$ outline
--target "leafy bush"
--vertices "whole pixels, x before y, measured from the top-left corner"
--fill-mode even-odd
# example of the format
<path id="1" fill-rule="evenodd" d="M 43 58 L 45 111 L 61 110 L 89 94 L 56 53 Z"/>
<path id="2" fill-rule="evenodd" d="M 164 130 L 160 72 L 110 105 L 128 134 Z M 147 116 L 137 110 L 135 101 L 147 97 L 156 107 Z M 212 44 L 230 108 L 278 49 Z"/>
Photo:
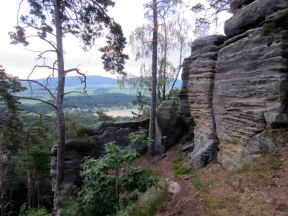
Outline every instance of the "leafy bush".
<path id="1" fill-rule="evenodd" d="M 157 210 L 161 205 L 161 204 L 167 197 L 167 193 L 166 184 L 162 179 L 157 186 L 154 186 L 150 188 L 144 193 L 139 194 L 138 200 L 134 203 L 129 206 L 124 210 L 117 212 L 117 216 L 153 216 Z"/>
<path id="2" fill-rule="evenodd" d="M 131 141 L 131 146 L 139 153 L 143 153 L 147 148 L 147 147 L 151 145 L 151 140 L 147 139 L 147 131 L 143 129 L 140 130 L 135 132 L 131 132 L 129 135 L 130 143 Z"/>
<path id="3" fill-rule="evenodd" d="M 24 203 L 21 207 L 20 209 L 19 216 L 51 216 L 45 208 L 40 208 L 36 209 L 30 208 L 29 207 L 27 203 Z"/>
<path id="4" fill-rule="evenodd" d="M 83 167 L 81 174 L 84 180 L 84 187 L 82 201 L 84 209 L 84 215 L 114 215 L 120 208 L 124 209 L 132 203 L 136 201 L 140 192 L 144 193 L 151 187 L 156 186 L 159 181 L 159 177 L 152 176 L 143 168 L 132 167 L 131 164 L 133 162 L 137 155 L 136 151 L 130 148 L 121 149 L 113 143 L 110 143 L 105 145 L 106 155 L 100 159 L 87 158 L 84 160 Z"/>
<path id="5" fill-rule="evenodd" d="M 77 196 L 78 194 L 78 189 L 74 186 L 70 184 L 66 183 L 64 183 L 63 185 L 62 183 L 61 189 L 58 193 L 56 197 L 56 202 L 58 207 L 59 205 L 61 212 L 61 214 L 63 216 L 76 216 L 81 215 L 81 198 Z"/>

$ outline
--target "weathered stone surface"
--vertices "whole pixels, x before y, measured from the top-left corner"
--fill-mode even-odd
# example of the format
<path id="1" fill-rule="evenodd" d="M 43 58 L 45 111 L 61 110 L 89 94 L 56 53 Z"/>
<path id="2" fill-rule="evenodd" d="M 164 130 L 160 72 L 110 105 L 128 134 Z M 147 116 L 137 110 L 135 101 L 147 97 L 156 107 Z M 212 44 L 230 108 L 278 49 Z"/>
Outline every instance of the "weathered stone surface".
<path id="1" fill-rule="evenodd" d="M 64 181 L 79 186 L 81 185 L 82 181 L 80 177 L 80 167 L 81 161 L 83 158 L 88 156 L 97 157 L 101 154 L 100 149 L 97 148 L 97 142 L 93 138 L 89 139 L 85 138 L 79 138 L 75 139 L 72 139 L 67 141 L 65 145 L 64 166 Z M 51 153 L 51 166 L 52 186 L 53 192 L 54 190 L 56 176 L 57 152 L 57 148 L 58 147 L 54 146 Z"/>
<path id="2" fill-rule="evenodd" d="M 252 2 L 256 0 L 231 0 L 230 4 L 230 8 L 233 13 L 237 12 L 237 11 L 246 6 Z"/>
<path id="3" fill-rule="evenodd" d="M 240 10 L 229 19 L 225 22 L 225 34 L 229 37 L 236 36 L 234 35 L 240 34 L 250 29 L 261 26 L 267 17 L 277 11 L 285 9 L 288 7 L 288 1 L 286 0 L 256 0 L 251 3 L 245 7 Z"/>
<path id="4" fill-rule="evenodd" d="M 95 136 L 97 137 L 97 141 L 100 148 L 104 150 L 104 145 L 107 143 L 111 142 L 115 142 L 115 144 L 122 147 L 126 147 L 131 144 L 129 138 L 129 133 L 137 131 L 142 128 L 143 129 L 148 130 L 149 124 L 149 119 L 145 119 L 147 120 L 138 121 L 120 122 L 100 122 L 95 125 L 90 127 L 86 129 L 87 134 L 91 136 Z M 143 151 L 143 149 L 138 149 L 138 147 L 134 147 L 139 151 Z M 103 153 L 104 155 L 104 151 L 102 151 Z"/>
<path id="5" fill-rule="evenodd" d="M 188 97 L 188 87 L 189 73 L 191 61 L 191 58 L 186 58 L 185 60 L 184 58 L 182 74 L 181 76 L 182 82 L 181 90 L 179 95 L 180 101 L 179 110 L 180 108 L 180 115 L 184 117 L 191 117 L 190 108 Z"/>
<path id="6" fill-rule="evenodd" d="M 104 150 L 105 144 L 114 141 L 116 145 L 123 147 L 131 146 L 141 153 L 145 150 L 142 146 L 135 146 L 131 145 L 129 138 L 129 133 L 137 131 L 142 128 L 148 130 L 149 119 L 141 121 L 119 122 L 114 123 L 112 122 L 100 122 L 95 125 L 88 128 L 86 130 L 88 136 L 83 138 L 78 138 L 72 139 L 67 141 L 65 145 L 64 164 L 64 181 L 68 182 L 80 187 L 82 182 L 80 176 L 80 168 L 81 160 L 85 157 L 89 156 L 97 158 L 104 155 Z M 57 152 L 57 148 L 54 146 L 52 150 L 51 157 L 51 167 L 52 185 L 52 189 L 54 190 L 56 175 Z M 147 138 L 147 134 L 143 137 L 143 138 Z"/>
<path id="7" fill-rule="evenodd" d="M 250 32 L 247 36 L 240 39 L 229 44 L 219 51 L 216 69 L 213 105 L 217 133 L 220 143 L 220 154 L 218 158 L 225 168 L 231 169 L 240 164 L 251 155 L 255 155 L 259 151 L 265 148 L 259 144 L 260 140 L 260 134 L 267 128 L 273 128 L 286 127 L 288 124 L 287 109 L 288 101 L 288 65 L 287 61 L 288 53 L 288 31 L 283 31 L 265 36 L 262 33 L 261 27 Z M 269 143 L 269 149 L 273 149 Z"/>
<path id="8" fill-rule="evenodd" d="M 226 37 L 215 35 L 199 39 L 193 42 L 192 47 L 192 52 L 189 79 L 189 92 L 188 92 L 191 114 L 194 119 L 196 125 L 194 129 L 194 142 L 195 146 L 192 155 L 191 164 L 197 167 L 202 167 L 212 160 L 216 158 L 217 146 L 218 143 L 217 138 L 212 104 L 214 83 L 215 68 L 219 47 L 224 41 Z"/>
<path id="9" fill-rule="evenodd" d="M 188 126 L 184 120 L 179 116 L 179 112 L 178 103 L 173 100 L 168 100 L 163 102 L 162 102 L 157 110 L 156 117 L 156 141 L 155 150 L 160 153 L 164 152 L 169 148 L 175 145 L 183 135 L 187 133 L 188 129 Z"/>

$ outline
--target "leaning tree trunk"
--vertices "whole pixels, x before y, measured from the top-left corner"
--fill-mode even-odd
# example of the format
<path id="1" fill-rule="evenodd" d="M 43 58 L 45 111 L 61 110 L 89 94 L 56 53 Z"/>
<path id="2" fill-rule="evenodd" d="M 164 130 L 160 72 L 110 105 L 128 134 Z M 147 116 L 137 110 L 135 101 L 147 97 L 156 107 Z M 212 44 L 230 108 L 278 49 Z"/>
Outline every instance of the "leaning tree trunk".
<path id="1" fill-rule="evenodd" d="M 158 30 L 157 9 L 157 0 L 153 0 L 153 28 L 152 49 L 152 76 L 151 97 L 151 109 L 150 113 L 149 134 L 149 138 L 152 142 L 152 144 L 149 148 L 149 155 L 151 159 L 153 152 L 154 154 L 155 143 L 155 139 L 156 129 L 155 125 L 156 111 L 156 103 L 157 93 L 156 95 L 157 89 L 157 44 L 158 46 L 157 39 Z"/>
<path id="2" fill-rule="evenodd" d="M 55 20 L 56 30 L 57 52 L 58 75 L 57 96 L 56 94 L 57 119 L 57 173 L 56 180 L 55 195 L 60 189 L 60 187 L 63 180 L 64 170 L 64 163 L 65 141 L 65 132 L 64 111 L 63 104 L 64 92 L 65 78 L 64 61 L 63 50 L 62 33 L 62 29 L 61 6 L 61 0 L 56 0 L 55 9 Z"/>

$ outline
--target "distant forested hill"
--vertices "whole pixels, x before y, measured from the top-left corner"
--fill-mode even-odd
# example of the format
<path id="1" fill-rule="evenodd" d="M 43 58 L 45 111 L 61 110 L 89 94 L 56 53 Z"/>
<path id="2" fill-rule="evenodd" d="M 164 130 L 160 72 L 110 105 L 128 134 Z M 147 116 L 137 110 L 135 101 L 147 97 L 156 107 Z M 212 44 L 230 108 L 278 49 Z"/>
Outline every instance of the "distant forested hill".
<path id="1" fill-rule="evenodd" d="M 104 108 L 102 107 L 108 108 L 133 105 L 132 104 L 133 100 L 135 100 L 135 96 L 122 94 L 120 93 L 109 93 L 105 94 L 98 95 L 84 96 L 71 96 L 65 97 L 64 101 L 64 105 L 69 108 L 91 109 Z M 54 110 L 48 105 L 42 103 L 30 104 L 25 104 L 25 103 L 20 105 L 20 108 L 31 112 L 42 113 L 48 113 Z M 144 98 L 147 100 L 150 98 L 146 97 Z"/>
<path id="2" fill-rule="evenodd" d="M 118 80 L 113 78 L 98 76 L 86 76 L 86 89 L 88 94 L 92 96 L 93 95 L 99 95 L 109 93 L 120 93 L 130 95 L 136 95 L 138 90 L 134 89 L 133 86 L 126 84 L 120 87 L 118 84 Z M 22 82 L 22 86 L 28 89 L 20 94 L 27 96 L 28 93 L 30 97 L 32 92 L 33 97 L 40 98 L 45 98 L 48 96 L 46 91 L 38 85 L 34 83 L 32 83 Z M 74 91 L 82 91 L 84 86 L 81 82 L 81 77 L 71 76 L 67 76 L 65 83 L 65 92 Z M 46 79 L 41 79 L 35 80 L 45 85 L 47 84 L 50 89 L 54 90 L 57 85 L 57 78 L 50 78 L 48 84 Z M 180 89 L 182 81 L 178 80 L 175 86 Z M 79 96 L 79 94 L 73 94 L 72 96 Z M 32 86 L 33 91 L 31 92 L 31 88 Z"/>

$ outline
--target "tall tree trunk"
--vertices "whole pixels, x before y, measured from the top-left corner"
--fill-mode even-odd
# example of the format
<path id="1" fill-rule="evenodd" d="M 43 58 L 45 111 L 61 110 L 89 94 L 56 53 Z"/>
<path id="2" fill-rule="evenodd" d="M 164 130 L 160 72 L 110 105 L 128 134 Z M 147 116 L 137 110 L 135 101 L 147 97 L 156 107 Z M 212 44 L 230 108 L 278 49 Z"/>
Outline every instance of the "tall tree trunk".
<path id="1" fill-rule="evenodd" d="M 179 64 L 177 68 L 177 73 L 172 85 L 168 95 L 168 99 L 172 98 L 171 97 L 172 92 L 174 87 L 176 83 L 182 67 L 183 66 L 182 64 L 182 60 L 183 56 L 182 58 L 183 52 L 184 42 L 185 41 L 181 40 L 180 47 L 179 62 Z"/>
<path id="2" fill-rule="evenodd" d="M 57 115 L 57 172 L 55 192 L 57 193 L 60 189 L 61 184 L 63 180 L 64 168 L 64 163 L 65 141 L 65 133 L 64 110 L 63 105 L 64 91 L 65 79 L 64 60 L 63 51 L 62 32 L 62 28 L 61 5 L 61 0 L 56 0 L 55 9 L 55 20 L 56 30 L 57 52 L 58 75 L 58 82 L 56 99 Z"/>
<path id="3" fill-rule="evenodd" d="M 27 191 L 28 203 L 30 209 L 32 206 L 32 190 L 31 179 L 30 170 L 28 170 L 27 173 Z"/>
<path id="4" fill-rule="evenodd" d="M 153 51 L 152 52 L 152 73 L 151 102 L 150 120 L 149 127 L 149 138 L 152 142 L 152 144 L 149 148 L 149 154 L 150 158 L 151 158 L 154 152 L 155 144 L 155 139 L 156 129 L 155 125 L 156 111 L 156 105 L 157 93 L 156 95 L 157 89 L 157 44 L 158 46 L 157 38 L 158 30 L 157 9 L 157 0 L 153 0 L 153 30 L 152 47 Z"/>
<path id="5" fill-rule="evenodd" d="M 166 99 L 166 88 L 167 72 L 167 51 L 168 47 L 167 46 L 168 42 L 167 39 L 168 41 L 167 34 L 167 28 L 165 18 L 164 19 L 164 62 L 163 79 L 163 91 L 162 93 L 163 97 L 163 101 L 167 100 Z"/>
<path id="6" fill-rule="evenodd" d="M 0 198 L 1 212 L 1 216 L 5 216 L 6 215 L 5 212 L 5 196 L 4 179 L 4 160 L 2 155 L 0 152 L 0 191 L 1 195 Z"/>

